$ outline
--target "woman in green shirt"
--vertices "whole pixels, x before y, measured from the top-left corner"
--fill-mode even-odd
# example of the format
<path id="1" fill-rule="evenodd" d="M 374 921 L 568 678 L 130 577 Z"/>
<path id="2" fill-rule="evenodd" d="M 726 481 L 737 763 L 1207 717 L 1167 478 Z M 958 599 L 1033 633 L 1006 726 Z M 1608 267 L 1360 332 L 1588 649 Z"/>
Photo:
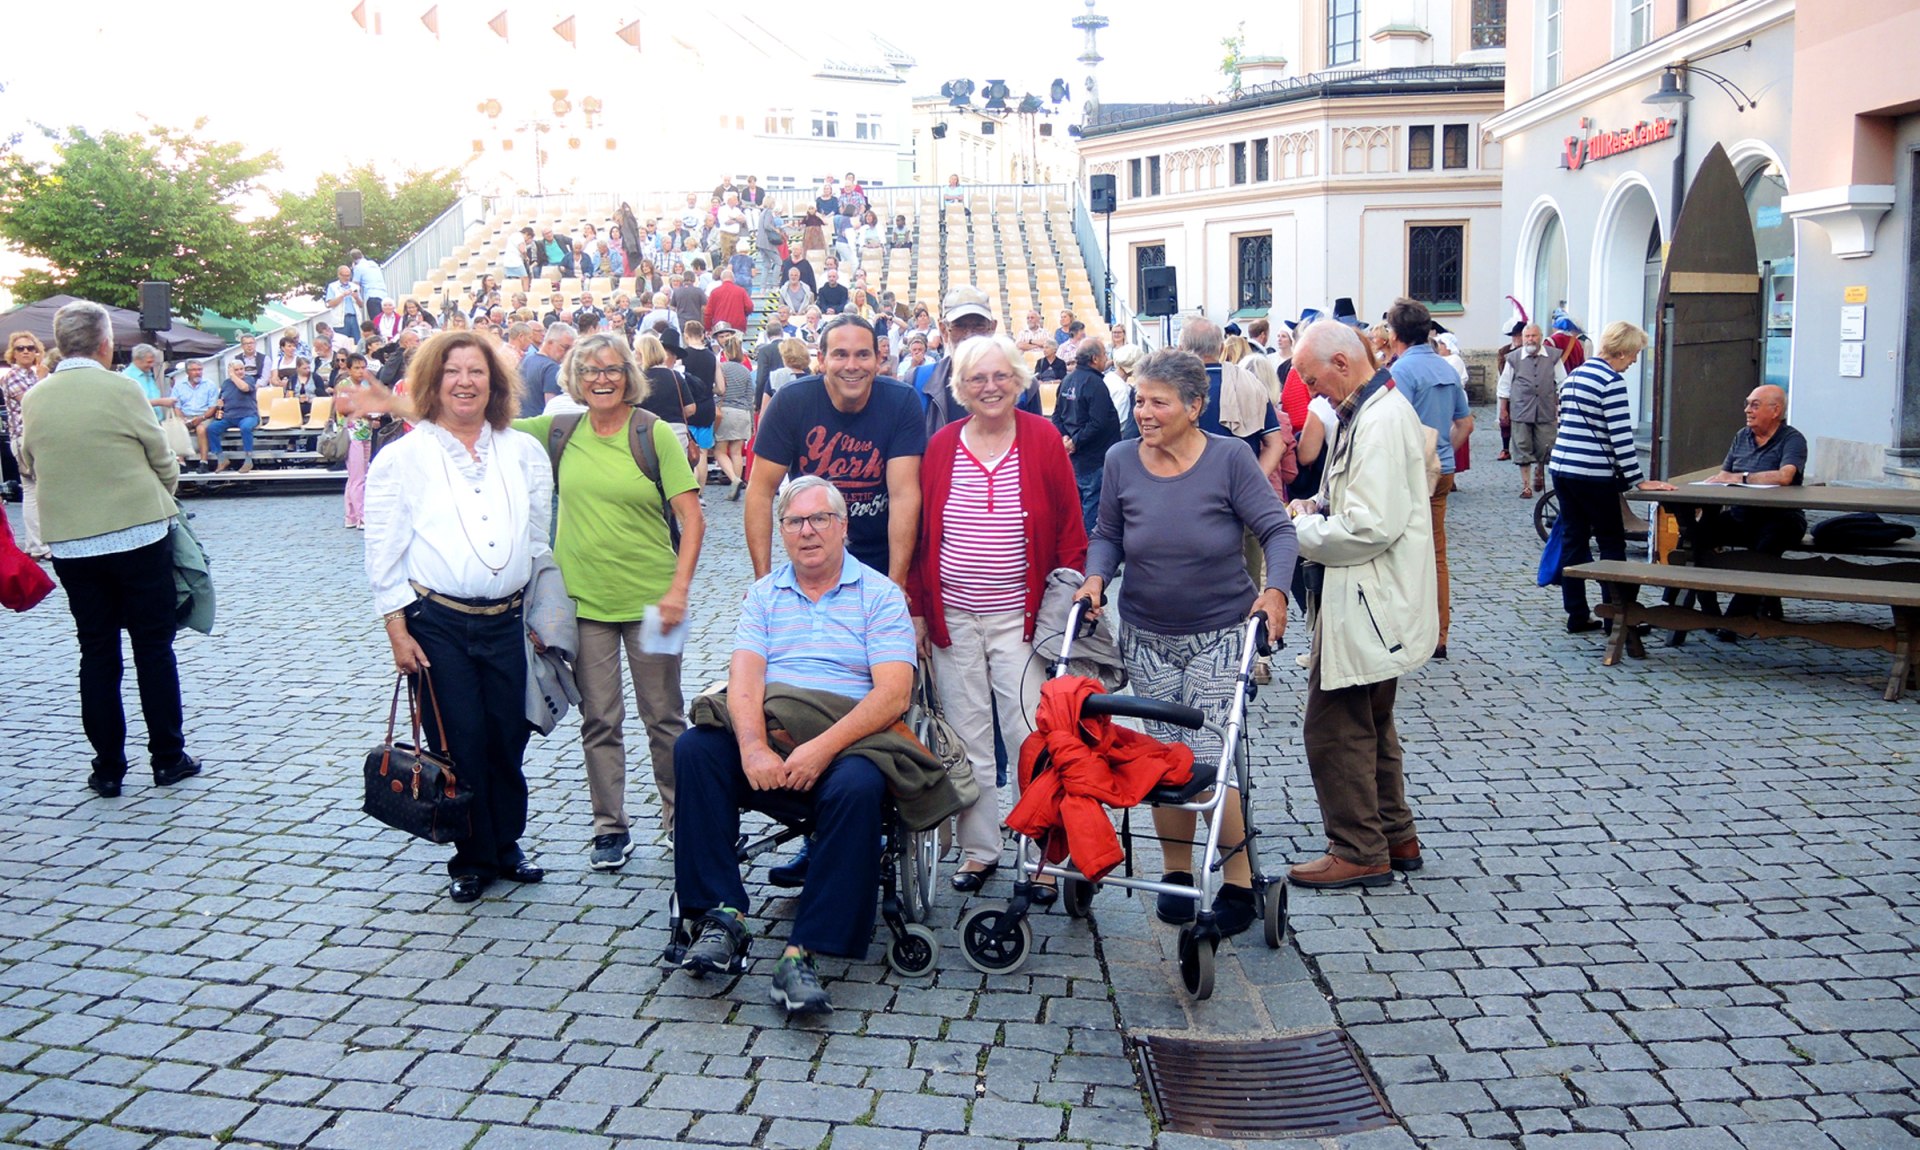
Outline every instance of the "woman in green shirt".
<path id="1" fill-rule="evenodd" d="M 591 864 L 596 870 L 619 870 L 634 849 L 625 804 L 624 694 L 620 650 L 625 648 L 639 713 L 646 724 L 665 828 L 673 828 L 673 746 L 685 725 L 680 654 L 648 653 L 642 649 L 642 629 L 651 612 L 668 635 L 685 625 L 689 589 L 701 547 L 704 523 L 695 479 L 671 427 L 656 419 L 649 424 L 658 481 L 641 471 L 630 436 L 630 421 L 648 418 L 637 409 L 649 387 L 623 338 L 609 332 L 579 339 L 562 365 L 560 380 L 566 394 L 587 409 L 584 416 L 548 415 L 514 421 L 513 427 L 549 444 L 556 420 L 578 420 L 570 431 L 564 424 L 555 473 L 559 508 L 553 555 L 578 610 L 579 637 L 575 673 L 581 696 L 582 737 L 594 819 Z M 663 496 L 679 524 L 678 554 L 666 524 Z"/>

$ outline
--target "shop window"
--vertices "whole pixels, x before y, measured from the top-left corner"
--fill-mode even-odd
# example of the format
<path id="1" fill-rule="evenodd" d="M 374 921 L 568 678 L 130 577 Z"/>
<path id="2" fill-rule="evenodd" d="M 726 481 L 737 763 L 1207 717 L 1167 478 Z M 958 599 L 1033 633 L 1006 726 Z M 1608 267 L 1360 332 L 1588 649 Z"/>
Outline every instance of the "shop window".
<path id="1" fill-rule="evenodd" d="M 1328 47 L 1327 60 L 1330 68 L 1357 63 L 1359 58 L 1360 28 L 1360 0 L 1328 0 Z"/>
<path id="2" fill-rule="evenodd" d="M 1459 306 L 1462 301 L 1464 246 L 1464 227 L 1459 225 L 1411 226 L 1408 232 L 1408 296 L 1431 306 Z"/>
<path id="3" fill-rule="evenodd" d="M 1237 252 L 1236 266 L 1237 274 L 1236 311 L 1262 310 L 1270 307 L 1273 275 L 1272 251 L 1273 246 L 1271 233 L 1238 237 L 1236 242 Z"/>
<path id="4" fill-rule="evenodd" d="M 1431 170 L 1434 163 L 1434 134 L 1432 125 L 1415 125 L 1408 129 L 1408 170 Z"/>
<path id="5" fill-rule="evenodd" d="M 1447 169 L 1466 169 L 1469 165 L 1469 135 L 1468 124 L 1449 124 L 1443 128 L 1443 167 Z"/>
<path id="6" fill-rule="evenodd" d="M 1472 0 L 1471 13 L 1470 44 L 1473 49 L 1497 49 L 1506 46 L 1506 0 Z"/>

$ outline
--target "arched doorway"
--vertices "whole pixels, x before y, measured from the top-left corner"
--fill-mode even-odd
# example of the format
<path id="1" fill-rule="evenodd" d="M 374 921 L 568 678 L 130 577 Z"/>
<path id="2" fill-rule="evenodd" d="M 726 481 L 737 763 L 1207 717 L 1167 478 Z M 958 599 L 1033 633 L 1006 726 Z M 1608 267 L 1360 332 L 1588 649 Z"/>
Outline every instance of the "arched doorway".
<path id="1" fill-rule="evenodd" d="M 1569 279 L 1567 245 L 1560 215 L 1556 210 L 1548 209 L 1541 222 L 1531 255 L 1532 273 L 1528 303 L 1529 317 L 1544 327 L 1549 324 L 1552 310 L 1567 302 Z"/>
<path id="2" fill-rule="evenodd" d="M 1657 326 L 1660 277 L 1664 266 L 1663 232 L 1651 188 L 1643 177 L 1634 174 L 1622 177 L 1610 191 L 1602 207 L 1593 242 L 1592 314 L 1576 317 L 1594 338 L 1610 323 L 1622 320 L 1636 324 L 1651 334 Z M 1642 355 L 1640 362 L 1626 370 L 1626 385 L 1638 434 L 1649 433 L 1653 404 L 1650 355 Z"/>
<path id="3" fill-rule="evenodd" d="M 1787 193 L 1786 176 L 1776 161 L 1759 162 L 1744 178 L 1742 189 L 1753 228 L 1766 307 L 1763 364 L 1765 382 L 1787 389 L 1790 372 L 1794 312 L 1795 254 L 1793 225 L 1782 216 L 1781 201 Z"/>

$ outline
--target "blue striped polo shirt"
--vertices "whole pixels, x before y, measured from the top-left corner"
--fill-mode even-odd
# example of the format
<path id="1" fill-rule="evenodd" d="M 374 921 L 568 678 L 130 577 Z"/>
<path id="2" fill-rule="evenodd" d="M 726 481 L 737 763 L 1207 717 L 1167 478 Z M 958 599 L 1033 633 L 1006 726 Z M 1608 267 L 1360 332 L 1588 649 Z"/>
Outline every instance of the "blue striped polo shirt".
<path id="1" fill-rule="evenodd" d="M 766 681 L 834 693 L 858 700 L 873 690 L 872 666 L 890 661 L 916 665 L 916 639 L 905 597 L 897 585 L 847 552 L 838 583 L 815 603 L 798 589 L 792 564 L 785 564 L 753 584 L 746 597 L 736 629 L 734 649 L 753 653 L 767 660 Z"/>

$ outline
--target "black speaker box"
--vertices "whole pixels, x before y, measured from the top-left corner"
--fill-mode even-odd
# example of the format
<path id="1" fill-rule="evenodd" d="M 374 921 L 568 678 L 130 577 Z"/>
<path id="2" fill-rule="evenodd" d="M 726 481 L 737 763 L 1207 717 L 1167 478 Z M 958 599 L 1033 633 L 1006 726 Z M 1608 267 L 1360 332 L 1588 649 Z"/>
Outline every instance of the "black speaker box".
<path id="1" fill-rule="evenodd" d="M 140 320 L 143 331 L 164 332 L 172 327 L 170 294 L 171 281 L 141 281 L 139 288 Z"/>
<path id="2" fill-rule="evenodd" d="M 1139 312 L 1142 316 L 1156 317 L 1174 315 L 1180 310 L 1177 301 L 1176 270 L 1170 266 L 1142 268 L 1141 275 L 1143 295 Z"/>
<path id="3" fill-rule="evenodd" d="M 1117 206 L 1117 178 L 1111 174 L 1094 174 L 1089 177 L 1089 210 L 1096 214 L 1106 214 L 1114 212 Z"/>

